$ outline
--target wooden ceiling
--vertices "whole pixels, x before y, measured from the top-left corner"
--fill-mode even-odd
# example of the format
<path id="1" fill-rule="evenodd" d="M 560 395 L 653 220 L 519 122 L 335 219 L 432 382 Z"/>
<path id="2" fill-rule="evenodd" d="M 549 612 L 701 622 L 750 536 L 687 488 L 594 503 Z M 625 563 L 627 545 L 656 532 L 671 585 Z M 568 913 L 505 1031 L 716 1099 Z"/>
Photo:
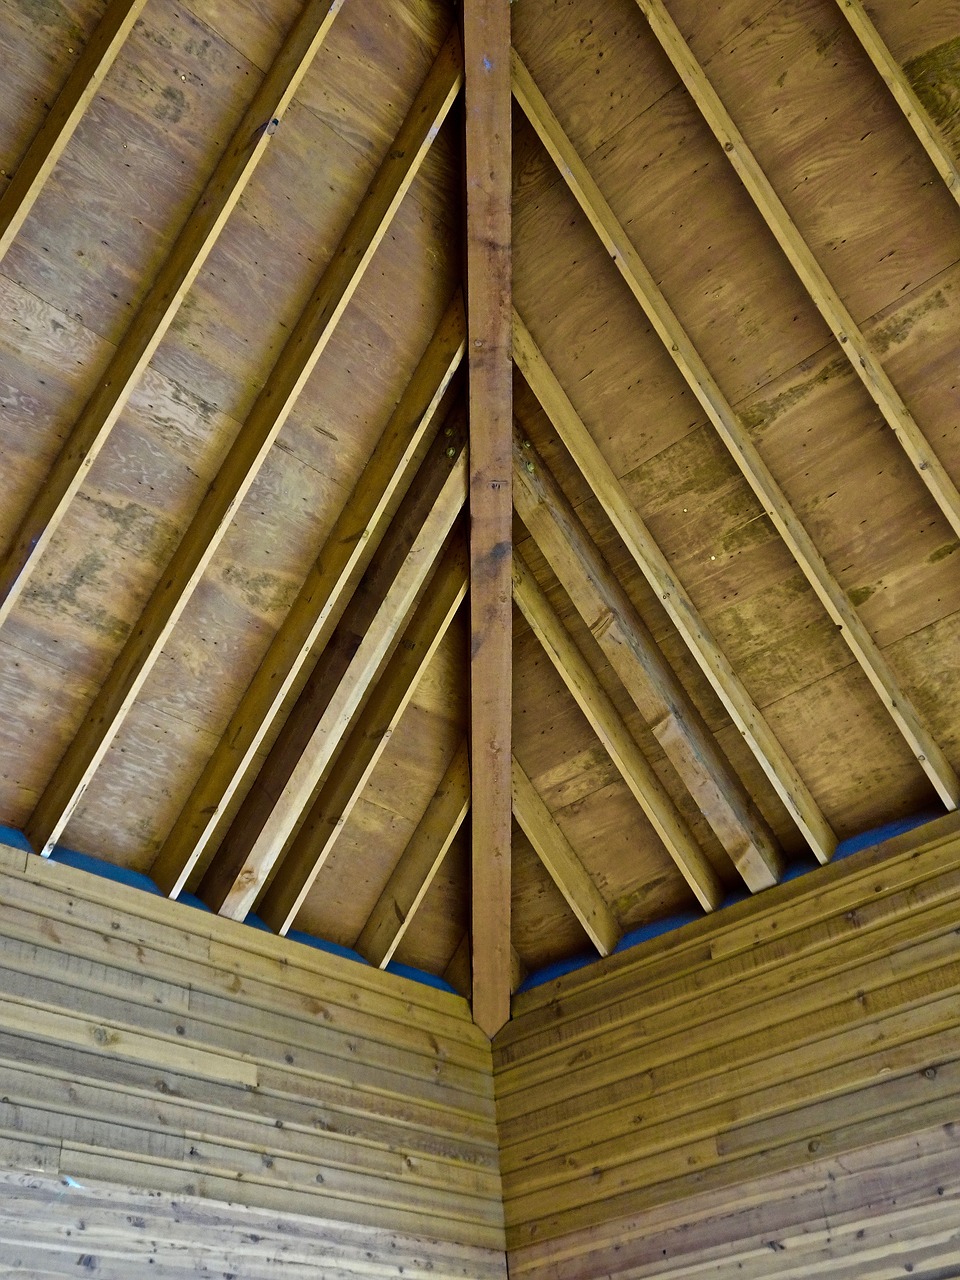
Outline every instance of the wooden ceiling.
<path id="1" fill-rule="evenodd" d="M 609 951 L 635 927 L 706 910 L 831 857 L 838 841 L 887 823 L 956 807 L 960 790 L 960 444 L 957 343 L 960 326 L 960 3 L 835 0 L 514 0 L 512 138 L 496 124 L 509 107 L 505 57 L 484 65 L 505 6 L 468 2 L 464 14 L 439 0 L 11 0 L 0 9 L 6 90 L 0 120 L 0 763 L 0 818 L 41 852 L 63 845 L 150 876 L 164 894 L 196 893 L 211 909 L 354 948 L 376 965 L 398 960 L 463 985 L 469 967 L 472 842 L 476 947 L 489 950 L 510 926 L 513 978 L 575 955 Z M 513 632 L 478 615 L 483 563 L 509 573 L 509 484 L 492 500 L 486 482 L 508 454 L 513 390 Z M 513 796 L 512 857 L 496 846 L 507 769 Z M 487 739 L 513 691 L 511 751 Z M 513 389 L 490 346 L 513 328 Z M 510 242 L 491 233 L 513 174 Z M 470 755 L 482 835 L 470 836 Z M 513 308 L 502 277 L 512 252 Z"/>

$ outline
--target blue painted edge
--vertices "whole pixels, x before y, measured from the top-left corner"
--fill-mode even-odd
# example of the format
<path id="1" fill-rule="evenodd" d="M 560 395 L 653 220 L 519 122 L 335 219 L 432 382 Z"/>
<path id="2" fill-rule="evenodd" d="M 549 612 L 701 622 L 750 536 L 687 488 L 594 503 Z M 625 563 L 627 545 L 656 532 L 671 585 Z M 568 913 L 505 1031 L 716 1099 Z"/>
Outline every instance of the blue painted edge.
<path id="1" fill-rule="evenodd" d="M 839 842 L 832 858 L 831 863 L 915 829 L 943 816 L 943 810 L 939 808 L 874 828 Z M 641 926 L 625 934 L 614 950 L 614 954 L 630 949 L 645 941 L 680 928 L 704 917 L 694 913 L 683 913 Z M 548 965 L 527 977 L 518 989 L 518 993 L 534 989 L 568 973 L 581 969 L 596 962 L 599 958 L 594 952 Z M 792 862 L 780 883 L 796 879 L 817 869 L 821 864 L 811 855 Z M 752 896 L 745 887 L 728 894 L 721 906 L 720 910 Z"/>

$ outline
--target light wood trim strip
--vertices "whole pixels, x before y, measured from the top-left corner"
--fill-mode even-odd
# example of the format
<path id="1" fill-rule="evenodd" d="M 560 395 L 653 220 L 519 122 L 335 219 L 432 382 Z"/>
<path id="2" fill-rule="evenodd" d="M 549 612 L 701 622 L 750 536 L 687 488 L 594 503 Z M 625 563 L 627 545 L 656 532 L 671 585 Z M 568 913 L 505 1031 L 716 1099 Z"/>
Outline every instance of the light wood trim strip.
<path id="1" fill-rule="evenodd" d="M 514 815 L 544 866 L 599 953 L 604 956 L 613 951 L 620 937 L 620 929 L 616 917 L 599 892 L 575 851 L 517 759 L 512 757 L 512 778 Z"/>
<path id="2" fill-rule="evenodd" d="M 437 651 L 467 593 L 469 580 L 466 553 L 457 540 L 448 548 L 431 579 L 425 595 L 404 632 L 403 639 L 344 744 L 318 796 L 289 849 L 257 912 L 276 933 L 287 933 L 330 854 L 414 694 L 423 675 Z"/>
<path id="3" fill-rule="evenodd" d="M 719 876 L 693 836 L 685 820 L 662 785 L 613 703 L 553 608 L 518 550 L 514 557 L 514 600 L 635 798 L 703 908 L 709 912 L 720 906 L 726 894 Z"/>
<path id="4" fill-rule="evenodd" d="M 954 810 L 960 801 L 960 780 L 899 683 L 898 679 L 831 572 L 694 345 L 561 128 L 518 56 L 514 54 L 514 93 L 621 274 L 723 442 L 872 685 L 946 807 Z"/>
<path id="5" fill-rule="evenodd" d="M 224 813 L 311 654 L 322 651 L 342 615 L 352 589 L 368 564 L 443 417 L 443 406 L 465 350 L 465 328 L 462 299 L 458 292 L 444 315 L 347 504 L 336 521 L 319 556 L 207 764 L 186 805 L 150 870 L 153 879 L 171 898 L 179 895 L 211 840 Z"/>
<path id="6" fill-rule="evenodd" d="M 860 0 L 836 0 L 837 5 L 873 64 L 887 86 L 908 123 L 954 198 L 960 204 L 960 171 L 939 130 L 924 107 L 901 67 L 883 40 Z"/>
<path id="7" fill-rule="evenodd" d="M 527 441 L 516 442 L 514 499 L 517 511 L 620 678 L 641 714 L 752 891 L 771 886 L 779 877 L 781 864 L 778 844 L 711 735 L 700 714 L 666 662 L 626 594 L 618 584 L 558 485 Z"/>
<path id="8" fill-rule="evenodd" d="M 512 531 L 511 466 L 512 405 L 511 304 L 511 155 L 510 0 L 471 0 L 462 6 L 465 72 L 466 257 L 471 469 L 471 647 L 472 891 L 472 947 L 474 1021 L 491 1037 L 510 1017 L 511 818 L 511 691 L 512 645 L 511 563 Z"/>
<path id="9" fill-rule="evenodd" d="M 26 834 L 37 852 L 49 853 L 67 824 L 227 530 L 233 516 L 251 486 L 390 226 L 460 88 L 462 77 L 459 43 L 455 29 L 437 58 L 393 145 L 362 201 L 317 288 L 291 334 L 241 431 L 88 713 L 26 825 Z"/>
<path id="10" fill-rule="evenodd" d="M 447 537 L 467 498 L 467 466 L 465 452 L 460 452 L 438 498 L 413 543 L 344 676 L 246 856 L 238 873 L 225 880 L 217 874 L 217 863 L 212 865 L 200 888 L 205 901 L 221 915 L 240 921 L 249 913 L 289 840 L 296 832 L 324 774 L 337 754 L 379 675 L 401 639 L 403 630 Z"/>
<path id="11" fill-rule="evenodd" d="M 0 262 L 29 215 L 44 185 L 69 143 L 85 111 L 95 96 L 142 11 L 146 0 L 111 0 L 94 32 L 78 57 L 60 93 L 20 162 L 0 200 Z"/>
<path id="12" fill-rule="evenodd" d="M 960 535 L 960 493 L 931 448 L 864 335 L 829 280 L 779 198 L 661 0 L 636 0 L 648 23 L 755 204 L 823 318 L 836 337 L 848 359 L 954 532 Z"/>
<path id="13" fill-rule="evenodd" d="M 525 378 L 633 558 L 779 796 L 821 863 L 828 861 L 838 841 L 821 810 L 763 716 L 714 639 L 700 613 L 676 576 L 530 334 L 519 314 L 514 311 L 514 358 Z"/>
<path id="14" fill-rule="evenodd" d="M 211 177 L 72 430 L 70 436 L 20 524 L 0 568 L 0 626 L 5 621 L 64 516 L 201 269 L 263 155 L 274 131 L 266 126 L 282 116 L 331 27 L 344 0 L 309 0 L 218 162 Z"/>
<path id="15" fill-rule="evenodd" d="M 433 882 L 447 852 L 464 821 L 470 804 L 470 781 L 467 745 L 465 740 L 460 745 L 368 919 L 356 943 L 356 950 L 374 965 L 384 969 L 389 963 Z"/>

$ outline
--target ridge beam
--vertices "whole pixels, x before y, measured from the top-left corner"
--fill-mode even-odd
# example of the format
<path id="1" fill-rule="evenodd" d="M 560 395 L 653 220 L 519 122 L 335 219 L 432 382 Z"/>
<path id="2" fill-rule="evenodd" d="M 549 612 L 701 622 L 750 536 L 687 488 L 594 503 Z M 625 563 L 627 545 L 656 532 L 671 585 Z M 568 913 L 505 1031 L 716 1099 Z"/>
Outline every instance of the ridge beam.
<path id="1" fill-rule="evenodd" d="M 716 910 L 724 901 L 725 889 L 716 871 L 696 841 L 685 820 L 653 770 L 622 717 L 548 599 L 518 549 L 514 557 L 513 589 L 515 602 L 653 828 L 705 911 Z"/>
<path id="2" fill-rule="evenodd" d="M 388 745 L 467 593 L 469 580 L 466 551 L 457 540 L 451 544 L 430 579 L 429 587 L 404 631 L 401 641 L 366 705 L 343 744 L 315 802 L 286 853 L 258 909 L 259 916 L 276 933 L 287 934 L 319 874 L 331 854 L 359 798 Z"/>
<path id="3" fill-rule="evenodd" d="M 769 780 L 820 862 L 827 862 L 836 847 L 838 839 L 765 718 L 748 693 L 618 480 L 518 314 L 514 312 L 514 357 L 521 372 L 626 547 Z"/>
<path id="4" fill-rule="evenodd" d="M 344 613 L 349 597 L 368 565 L 437 431 L 466 345 L 462 298 L 459 291 L 451 302 L 390 419 L 372 455 L 273 641 L 151 868 L 151 877 L 170 898 L 179 895 L 206 851 L 227 808 L 253 764 L 258 750 L 277 719 L 287 697 L 312 655 L 322 652 Z"/>
<path id="5" fill-rule="evenodd" d="M 124 409 L 139 380 L 171 324 L 267 148 L 272 132 L 266 125 L 281 118 L 328 33 L 344 0 L 309 0 L 266 75 L 134 317 L 120 341 L 52 467 L 28 509 L 0 565 L 0 626 L 5 622 Z"/>
<path id="6" fill-rule="evenodd" d="M 312 296 L 291 333 L 251 411 L 87 715 L 27 823 L 26 834 L 36 851 L 48 854 L 59 837 L 110 746 L 257 475 L 383 239 L 459 90 L 462 78 L 459 44 L 455 28 L 433 65 L 390 151 L 374 178 Z"/>
<path id="7" fill-rule="evenodd" d="M 223 916 L 244 920 L 302 822 L 307 809 L 383 671 L 400 642 L 408 620 L 433 571 L 437 558 L 467 498 L 467 462 L 464 450 L 459 451 L 439 495 L 413 541 L 349 665 L 282 788 L 272 801 L 269 813 L 239 867 L 220 859 L 211 864 L 199 890 L 206 904 Z"/>
<path id="8" fill-rule="evenodd" d="M 580 858 L 561 829 L 527 774 L 514 756 L 512 760 L 512 778 L 514 815 L 545 868 L 601 956 L 609 955 L 615 948 L 621 937 L 618 921 L 586 870 Z"/>
<path id="9" fill-rule="evenodd" d="M 111 0 L 98 25 L 78 57 L 57 98 L 19 163 L 0 201 L 0 263 L 30 213 L 46 181 L 69 144 L 88 106 L 95 96 L 140 15 L 147 0 Z"/>
<path id="10" fill-rule="evenodd" d="M 470 777 L 467 743 L 462 741 L 356 941 L 355 949 L 371 963 L 382 969 L 390 963 L 432 884 L 454 839 L 462 826 L 470 805 Z"/>
<path id="11" fill-rule="evenodd" d="M 514 56 L 514 93 L 627 284 L 723 443 L 842 636 L 945 806 L 952 811 L 960 801 L 960 779 L 899 683 L 898 678 L 833 575 L 693 343 L 559 125 L 519 58 Z"/>
<path id="12" fill-rule="evenodd" d="M 876 69 L 884 81 L 904 116 L 955 200 L 960 204 L 960 171 L 940 131 L 925 108 L 902 68 L 880 35 L 860 0 L 836 0 L 838 7 Z"/>
<path id="13" fill-rule="evenodd" d="M 960 493 L 935 454 L 867 340 L 831 283 L 773 188 L 661 0 L 636 0 L 656 37 L 795 272 L 936 503 L 956 534 L 960 535 Z"/>
<path id="14" fill-rule="evenodd" d="M 705 722 L 661 653 L 641 618 L 590 538 L 584 526 L 544 464 L 526 442 L 516 442 L 514 505 L 585 623 L 605 653 L 627 691 L 751 891 L 755 892 L 776 883 L 783 869 L 777 841 L 717 745 Z"/>
<path id="15" fill-rule="evenodd" d="M 474 1021 L 491 1039 L 510 1015 L 511 809 L 511 687 L 512 653 L 511 558 L 512 543 L 511 452 L 512 413 L 511 298 L 511 131 L 510 0 L 464 0 L 462 11 L 465 81 L 466 256 L 471 481 L 471 639 L 472 897 L 472 980 Z"/>

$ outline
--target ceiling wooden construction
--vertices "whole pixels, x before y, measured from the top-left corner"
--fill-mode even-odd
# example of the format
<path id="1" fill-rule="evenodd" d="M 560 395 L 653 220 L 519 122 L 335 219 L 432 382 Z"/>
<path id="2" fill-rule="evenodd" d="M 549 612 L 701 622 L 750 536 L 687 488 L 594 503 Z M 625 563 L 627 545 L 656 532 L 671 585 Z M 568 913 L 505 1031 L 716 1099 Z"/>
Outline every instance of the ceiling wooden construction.
<path id="1" fill-rule="evenodd" d="M 484 1031 L 505 1021 L 511 985 L 555 962 L 611 952 L 632 929 L 707 912 L 831 859 L 839 842 L 884 825 L 955 809 L 960 799 L 960 208 L 960 3 L 948 0 L 527 0 L 459 8 L 442 0 L 8 0 L 0 9 L 5 88 L 0 129 L 0 817 L 42 854 L 63 846 L 151 877 L 162 893 L 353 949 L 376 966 L 398 961 L 469 989 Z"/>

